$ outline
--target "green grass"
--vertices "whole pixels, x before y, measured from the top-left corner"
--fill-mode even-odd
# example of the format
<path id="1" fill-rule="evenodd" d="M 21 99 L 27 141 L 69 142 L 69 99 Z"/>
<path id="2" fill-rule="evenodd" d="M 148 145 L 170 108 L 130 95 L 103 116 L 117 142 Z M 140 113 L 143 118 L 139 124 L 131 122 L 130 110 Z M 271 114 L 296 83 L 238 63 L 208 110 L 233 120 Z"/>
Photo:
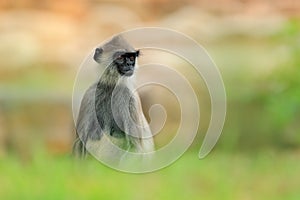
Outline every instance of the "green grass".
<path id="1" fill-rule="evenodd" d="M 48 156 L 42 153 L 36 156 L 31 162 L 23 163 L 18 159 L 14 157 L 8 157 L 0 159 L 0 199 L 128 199 L 132 200 L 149 199 L 226 199 L 230 200 L 235 199 L 296 199 L 300 199 L 299 187 L 300 183 L 300 154 L 296 152 L 288 152 L 282 153 L 266 152 L 255 155 L 243 154 L 238 153 L 234 154 L 215 152 L 203 160 L 199 160 L 196 153 L 188 153 L 172 165 L 160 171 L 142 175 L 128 174 L 116 171 L 104 166 L 92 158 L 82 163 L 78 163 L 66 156 L 62 157 Z"/>

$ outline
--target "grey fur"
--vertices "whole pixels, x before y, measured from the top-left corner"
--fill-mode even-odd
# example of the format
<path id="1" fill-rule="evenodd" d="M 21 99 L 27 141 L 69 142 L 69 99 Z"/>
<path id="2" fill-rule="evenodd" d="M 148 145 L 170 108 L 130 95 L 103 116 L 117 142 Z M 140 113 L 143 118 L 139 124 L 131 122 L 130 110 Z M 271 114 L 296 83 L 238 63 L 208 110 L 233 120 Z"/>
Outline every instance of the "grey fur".
<path id="1" fill-rule="evenodd" d="M 113 55 L 117 52 L 135 52 L 135 50 L 123 37 L 117 36 L 111 40 L 95 50 L 94 59 L 100 66 L 106 68 L 98 82 L 94 84 L 86 91 L 82 100 L 76 125 L 76 132 L 77 137 L 73 146 L 73 152 L 76 157 L 85 157 L 86 153 L 86 149 L 93 150 L 93 154 L 102 154 L 95 156 L 100 157 L 104 154 L 112 159 L 118 156 L 114 153 L 114 149 L 106 149 L 106 143 L 103 137 L 106 136 L 111 142 L 124 150 L 138 152 L 150 152 L 154 150 L 154 146 L 151 132 L 148 125 L 141 108 L 140 100 L 137 94 L 133 93 L 134 75 L 129 77 L 123 76 L 118 72 L 116 64 L 113 61 Z M 141 126 L 133 126 L 132 121 Z M 92 144 L 94 147 L 87 148 L 88 144 Z M 112 106 L 114 110 L 119 112 L 113 113 Z M 110 102 L 113 97 L 114 102 Z"/>

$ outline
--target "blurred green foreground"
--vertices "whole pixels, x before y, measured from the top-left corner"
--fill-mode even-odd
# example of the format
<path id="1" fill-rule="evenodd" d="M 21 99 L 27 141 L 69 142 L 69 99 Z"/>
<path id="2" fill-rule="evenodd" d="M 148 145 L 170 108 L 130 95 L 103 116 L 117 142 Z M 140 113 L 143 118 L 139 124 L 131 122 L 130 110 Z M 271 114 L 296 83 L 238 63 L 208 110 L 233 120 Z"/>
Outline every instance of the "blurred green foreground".
<path id="1" fill-rule="evenodd" d="M 90 159 L 82 163 L 77 163 L 68 157 L 58 157 L 48 156 L 42 153 L 38 153 L 31 164 L 21 163 L 16 157 L 10 157 L 1 161 L 0 165 L 1 175 L 0 183 L 1 187 L 0 193 L 1 199 L 113 199 L 137 200 L 142 199 L 148 200 L 157 199 L 223 199 L 227 200 L 238 199 L 268 199 L 277 200 L 287 199 L 296 200 L 300 198 L 299 190 L 300 180 L 300 153 L 292 152 L 266 152 L 255 155 L 248 155 L 236 153 L 232 154 L 225 154 L 220 152 L 216 152 L 203 160 L 199 160 L 196 153 L 190 153 L 186 154 L 174 164 L 157 172 L 141 175 L 127 174 L 115 171 L 102 165 L 97 161 Z"/>

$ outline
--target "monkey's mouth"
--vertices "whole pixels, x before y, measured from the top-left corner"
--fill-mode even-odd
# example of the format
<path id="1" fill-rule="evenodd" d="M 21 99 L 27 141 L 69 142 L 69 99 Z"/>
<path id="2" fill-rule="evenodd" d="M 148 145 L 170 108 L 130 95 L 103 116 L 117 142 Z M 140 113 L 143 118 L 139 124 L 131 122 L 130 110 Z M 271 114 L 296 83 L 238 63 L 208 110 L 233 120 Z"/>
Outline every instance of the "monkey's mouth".
<path id="1" fill-rule="evenodd" d="M 125 76 L 129 76 L 133 75 L 134 71 L 134 67 L 125 67 L 127 68 L 123 68 L 121 71 L 121 74 Z"/>
<path id="2" fill-rule="evenodd" d="M 123 71 L 123 73 L 125 76 L 129 76 L 133 75 L 134 69 L 131 69 Z"/>

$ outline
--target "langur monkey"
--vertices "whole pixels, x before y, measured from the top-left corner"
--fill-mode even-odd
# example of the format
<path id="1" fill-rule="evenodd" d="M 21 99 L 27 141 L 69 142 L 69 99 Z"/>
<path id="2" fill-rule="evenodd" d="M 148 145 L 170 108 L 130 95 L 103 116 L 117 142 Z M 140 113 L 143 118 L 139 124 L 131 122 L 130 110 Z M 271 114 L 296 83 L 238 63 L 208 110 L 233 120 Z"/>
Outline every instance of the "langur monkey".
<path id="1" fill-rule="evenodd" d="M 154 151 L 154 144 L 152 134 L 148 124 L 142 111 L 141 104 L 138 94 L 134 91 L 134 82 L 135 68 L 137 67 L 136 60 L 139 55 L 139 50 L 135 50 L 122 36 L 116 36 L 103 45 L 95 49 L 93 56 L 94 61 L 101 67 L 105 69 L 102 75 L 97 82 L 87 89 L 81 102 L 79 113 L 76 124 L 76 133 L 77 137 L 73 146 L 73 153 L 77 157 L 85 157 L 87 150 L 97 157 L 105 157 L 112 160 L 121 155 L 115 155 L 116 149 L 112 146 L 116 146 L 128 152 L 146 153 Z"/>

